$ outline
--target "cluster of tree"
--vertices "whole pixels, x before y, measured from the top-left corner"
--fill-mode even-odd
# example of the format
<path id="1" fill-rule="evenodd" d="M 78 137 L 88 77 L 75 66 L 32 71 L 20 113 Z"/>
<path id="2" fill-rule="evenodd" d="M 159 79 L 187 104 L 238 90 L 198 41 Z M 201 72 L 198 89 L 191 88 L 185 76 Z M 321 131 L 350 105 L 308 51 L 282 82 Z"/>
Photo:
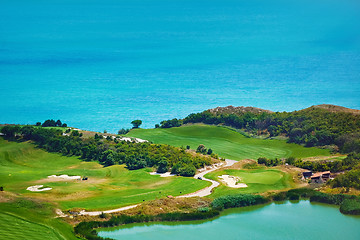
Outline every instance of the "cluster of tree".
<path id="1" fill-rule="evenodd" d="M 284 160 L 282 159 L 274 158 L 276 159 L 268 159 L 264 157 L 259 157 L 257 161 L 258 161 L 258 164 L 264 164 L 266 166 L 275 166 L 284 164 Z"/>
<path id="2" fill-rule="evenodd" d="M 350 187 L 355 188 L 360 190 L 360 168 L 358 165 L 357 168 L 351 170 L 345 173 L 338 176 L 330 182 L 330 185 L 335 188 L 337 187 L 341 187 L 350 188 Z"/>
<path id="3" fill-rule="evenodd" d="M 129 129 L 125 129 L 123 128 L 118 131 L 118 135 L 125 135 L 131 130 Z"/>
<path id="4" fill-rule="evenodd" d="M 196 152 L 199 153 L 206 155 L 207 153 L 207 155 L 211 155 L 213 154 L 213 150 L 211 148 L 207 149 L 203 144 L 201 144 L 197 147 Z"/>
<path id="5" fill-rule="evenodd" d="M 180 119 L 174 118 L 175 119 L 161 121 L 160 124 L 161 125 L 157 124 L 156 123 L 155 128 L 161 127 L 159 128 L 165 128 L 180 127 L 183 123 L 184 122 Z"/>
<path id="6" fill-rule="evenodd" d="M 49 127 L 67 127 L 67 124 L 66 123 L 62 123 L 61 120 L 58 120 L 56 121 L 52 119 L 47 119 L 49 120 L 43 121 L 45 122 L 41 124 L 41 122 L 37 122 L 36 125 L 36 126 Z"/>
<path id="7" fill-rule="evenodd" d="M 280 135 L 287 136 L 289 142 L 303 144 L 308 147 L 316 146 L 337 145 L 340 151 L 344 153 L 355 152 L 360 152 L 360 115 L 343 112 L 331 112 L 325 109 L 317 108 L 310 108 L 299 111 L 289 112 L 279 112 L 273 113 L 263 112 L 259 113 L 247 112 L 232 114 L 220 114 L 214 113 L 209 110 L 199 113 L 193 113 L 181 120 L 175 119 L 160 122 L 162 128 L 171 127 L 189 123 L 221 124 L 244 130 L 256 134 L 267 134 L 271 137 Z"/>
<path id="8" fill-rule="evenodd" d="M 104 139 L 98 136 L 93 138 L 84 139 L 80 138 L 80 134 L 76 131 L 72 131 L 71 136 L 63 136 L 61 130 L 48 128 L 37 128 L 30 126 L 18 127 L 20 126 L 4 126 L 1 131 L 8 138 L 12 138 L 19 136 L 26 140 L 32 140 L 41 147 L 50 152 L 59 152 L 65 155 L 73 155 L 78 156 L 87 161 L 97 161 L 103 165 L 108 166 L 116 164 L 126 164 L 127 168 L 131 170 L 147 167 L 156 167 L 159 172 L 165 172 L 169 170 L 174 174 L 178 174 L 182 176 L 193 176 L 198 168 L 201 168 L 212 163 L 211 156 L 193 155 L 181 149 L 167 145 L 159 144 L 152 144 L 148 142 L 140 143 L 112 140 L 112 138 Z"/>

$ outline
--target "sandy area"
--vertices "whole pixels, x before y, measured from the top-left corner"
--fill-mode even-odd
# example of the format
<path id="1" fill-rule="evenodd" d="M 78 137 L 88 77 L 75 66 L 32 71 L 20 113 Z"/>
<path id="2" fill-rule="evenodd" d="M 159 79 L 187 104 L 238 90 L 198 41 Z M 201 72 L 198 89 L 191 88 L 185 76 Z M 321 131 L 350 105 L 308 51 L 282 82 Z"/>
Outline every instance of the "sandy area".
<path id="1" fill-rule="evenodd" d="M 223 182 L 225 182 L 228 187 L 235 188 L 243 188 L 247 187 L 247 185 L 243 183 L 238 183 L 239 180 L 240 182 L 240 178 L 234 176 L 226 175 L 223 175 L 219 176 L 220 180 L 221 178 Z"/>
<path id="2" fill-rule="evenodd" d="M 75 176 L 61 175 L 57 176 L 55 175 L 51 175 L 47 177 L 50 179 L 59 180 L 80 180 L 81 178 L 81 176 Z"/>
<path id="3" fill-rule="evenodd" d="M 43 188 L 43 185 L 33 185 L 35 186 L 31 186 L 26 189 L 33 192 L 38 192 L 51 190 L 53 188 Z"/>
<path id="4" fill-rule="evenodd" d="M 147 142 L 149 141 L 138 138 L 123 137 L 111 136 L 112 139 L 116 139 L 120 141 L 122 141 L 133 142 L 133 141 L 137 143 Z M 108 136 L 109 135 L 105 135 L 104 137 L 103 135 L 103 138 L 107 138 Z"/>
<path id="5" fill-rule="evenodd" d="M 171 174 L 171 172 L 161 173 L 154 172 L 150 172 L 150 175 L 160 175 L 160 177 L 167 177 L 176 176 L 176 174 Z"/>

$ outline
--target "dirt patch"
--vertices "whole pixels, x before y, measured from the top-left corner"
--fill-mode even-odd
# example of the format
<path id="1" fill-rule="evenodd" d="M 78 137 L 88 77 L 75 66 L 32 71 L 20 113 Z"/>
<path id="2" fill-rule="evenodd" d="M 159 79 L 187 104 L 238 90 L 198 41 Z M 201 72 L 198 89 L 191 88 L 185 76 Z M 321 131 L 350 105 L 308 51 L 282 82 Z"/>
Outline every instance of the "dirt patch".
<path id="1" fill-rule="evenodd" d="M 8 192 L 4 191 L 0 191 L 0 203 L 3 202 L 9 202 L 14 200 L 15 198 L 15 194 Z"/>

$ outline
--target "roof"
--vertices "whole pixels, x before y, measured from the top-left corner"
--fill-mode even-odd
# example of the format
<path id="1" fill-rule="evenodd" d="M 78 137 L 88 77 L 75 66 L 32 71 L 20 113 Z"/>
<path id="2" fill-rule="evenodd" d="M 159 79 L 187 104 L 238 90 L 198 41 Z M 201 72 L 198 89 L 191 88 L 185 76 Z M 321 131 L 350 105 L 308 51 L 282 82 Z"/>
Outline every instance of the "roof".
<path id="1" fill-rule="evenodd" d="M 329 174 L 332 172 L 328 171 L 324 171 L 326 172 L 319 172 L 312 174 L 314 175 L 310 177 L 312 178 L 316 178 L 320 177 L 325 174 Z"/>

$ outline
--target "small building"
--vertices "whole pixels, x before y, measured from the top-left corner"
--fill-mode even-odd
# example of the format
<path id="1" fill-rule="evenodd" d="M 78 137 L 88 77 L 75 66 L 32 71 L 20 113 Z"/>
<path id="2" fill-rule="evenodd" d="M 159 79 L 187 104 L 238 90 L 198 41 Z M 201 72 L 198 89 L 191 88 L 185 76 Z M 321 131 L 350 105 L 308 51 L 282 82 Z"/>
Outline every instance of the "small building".
<path id="1" fill-rule="evenodd" d="M 303 177 L 303 178 L 307 179 L 311 177 L 312 175 L 312 171 L 306 171 L 302 173 Z"/>
<path id="2" fill-rule="evenodd" d="M 320 172 L 316 173 L 311 176 L 311 182 L 314 183 L 323 183 L 329 180 L 330 178 L 331 171 L 330 173 L 330 171 L 326 171 L 324 172 Z"/>

